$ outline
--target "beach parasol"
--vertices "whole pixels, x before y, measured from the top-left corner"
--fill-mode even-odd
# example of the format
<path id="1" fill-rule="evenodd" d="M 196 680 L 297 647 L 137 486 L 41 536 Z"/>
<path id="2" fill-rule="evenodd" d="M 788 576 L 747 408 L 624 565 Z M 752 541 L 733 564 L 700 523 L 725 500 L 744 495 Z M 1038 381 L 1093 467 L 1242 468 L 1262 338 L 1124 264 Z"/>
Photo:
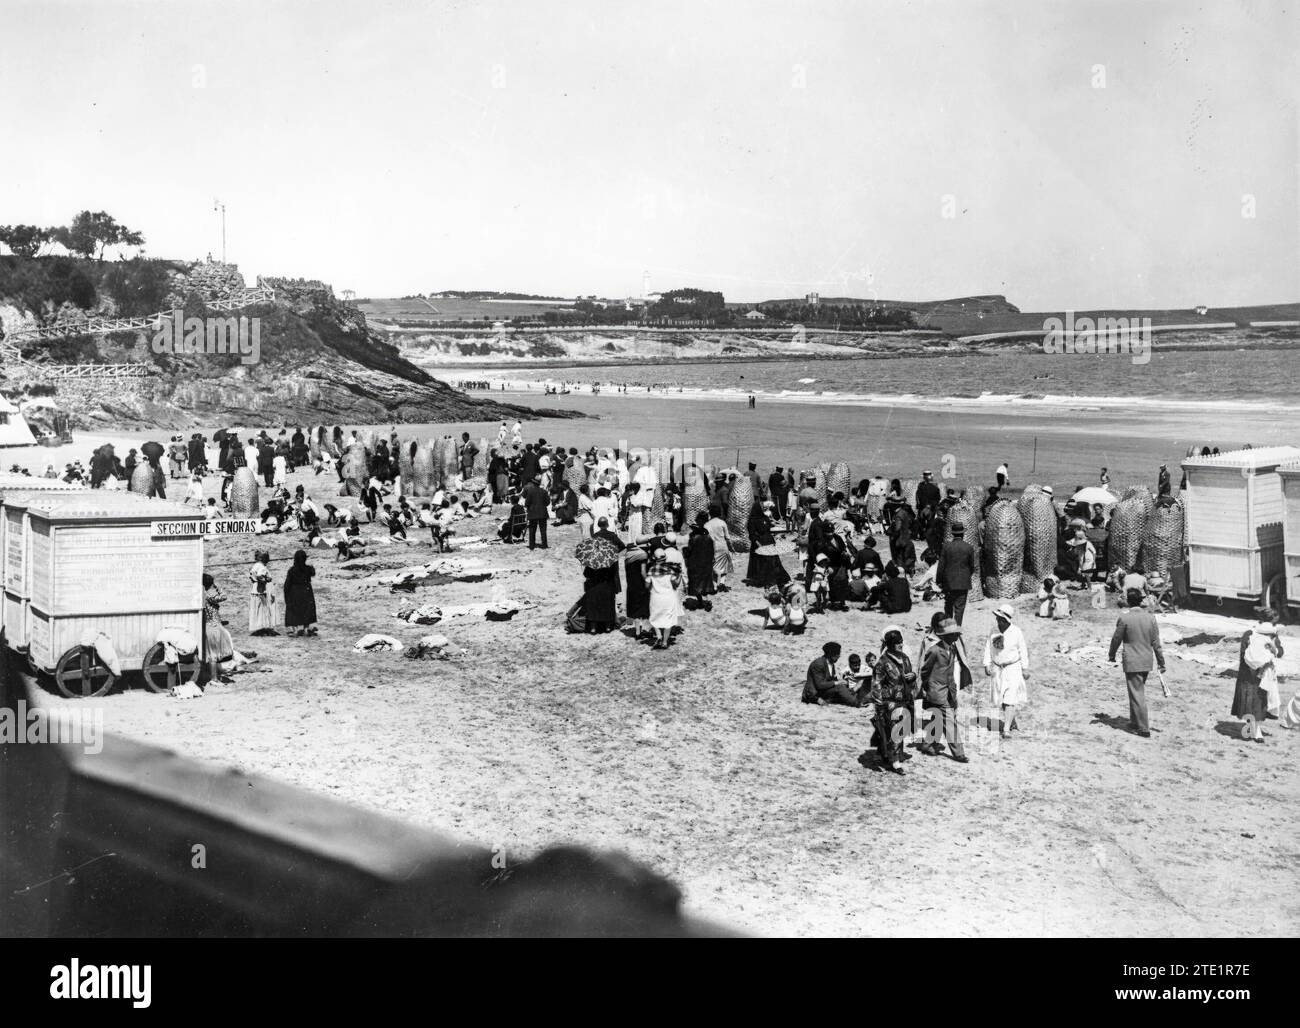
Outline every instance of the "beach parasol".
<path id="1" fill-rule="evenodd" d="M 605 538 L 593 537 L 580 541 L 575 548 L 575 556 L 584 567 L 590 569 L 602 569 L 611 567 L 618 562 L 618 551 L 611 541 Z"/>
<path id="2" fill-rule="evenodd" d="M 796 548 L 794 541 L 789 539 L 780 539 L 772 543 L 759 546 L 755 549 L 755 553 L 760 556 L 765 556 L 769 557 L 774 556 L 779 557 L 794 552 Z"/>
<path id="3" fill-rule="evenodd" d="M 1072 502 L 1085 502 L 1091 505 L 1100 503 L 1104 505 L 1118 503 L 1118 498 L 1104 488 L 1097 486 L 1082 488 L 1071 497 Z"/>

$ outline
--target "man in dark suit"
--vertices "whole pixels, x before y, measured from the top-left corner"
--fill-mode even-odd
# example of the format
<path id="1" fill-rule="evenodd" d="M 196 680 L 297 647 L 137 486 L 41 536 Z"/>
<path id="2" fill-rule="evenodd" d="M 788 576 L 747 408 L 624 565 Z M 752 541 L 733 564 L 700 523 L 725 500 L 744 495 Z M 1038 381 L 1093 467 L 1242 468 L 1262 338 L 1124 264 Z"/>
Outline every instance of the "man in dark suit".
<path id="1" fill-rule="evenodd" d="M 1109 659 L 1113 664 L 1122 645 L 1122 665 L 1126 678 L 1130 709 L 1130 723 L 1135 733 L 1144 738 L 1149 738 L 1150 734 L 1145 694 L 1145 682 L 1150 671 L 1157 665 L 1161 674 L 1165 673 L 1165 663 L 1161 646 L 1158 623 L 1153 615 L 1140 607 L 1144 596 L 1138 590 L 1130 590 L 1126 595 L 1128 607 L 1120 613 L 1110 646 Z"/>
<path id="2" fill-rule="evenodd" d="M 942 754 L 945 741 L 950 745 L 953 759 L 961 763 L 969 763 L 961 740 L 956 715 L 959 691 L 971 684 L 972 678 L 959 646 L 961 628 L 952 618 L 946 618 L 938 627 L 939 642 L 927 650 L 920 671 L 924 709 L 933 711 L 932 719 L 926 730 L 925 741 L 920 748 L 922 752 L 932 756 Z"/>
<path id="3" fill-rule="evenodd" d="M 918 518 L 918 530 L 924 537 L 930 519 L 938 509 L 941 499 L 940 489 L 933 481 L 932 471 L 923 471 L 923 480 L 917 487 L 915 495 L 915 507 Z"/>
<path id="4" fill-rule="evenodd" d="M 810 591 L 817 555 L 827 551 L 829 536 L 833 534 L 831 527 L 821 518 L 819 505 L 815 503 L 807 507 L 811 518 L 807 536 L 807 562 L 805 576 L 805 589 Z"/>
<path id="5" fill-rule="evenodd" d="M 787 502 L 788 492 L 783 468 L 778 466 L 773 474 L 769 476 L 768 485 L 770 497 L 775 504 L 778 517 L 784 520 L 787 515 L 788 506 Z"/>
<path id="6" fill-rule="evenodd" d="M 532 443 L 526 445 L 524 453 L 520 459 L 519 468 L 520 481 L 526 483 L 530 482 L 539 475 L 539 458 Z"/>
<path id="7" fill-rule="evenodd" d="M 957 523 L 952 526 L 953 539 L 944 545 L 936 567 L 935 582 L 943 592 L 945 598 L 944 609 L 945 617 L 953 619 L 959 627 L 962 623 L 972 578 L 976 573 L 976 561 L 974 547 L 964 540 L 965 525 Z"/>
<path id="8" fill-rule="evenodd" d="M 533 478 L 526 484 L 521 497 L 528 516 L 528 543 L 530 551 L 536 548 L 536 537 L 540 528 L 541 546 L 544 550 L 548 548 L 547 536 L 548 498 L 546 491 L 541 487 L 537 479 Z"/>
<path id="9" fill-rule="evenodd" d="M 820 701 L 857 707 L 861 706 L 861 698 L 841 680 L 837 665 L 842 649 L 839 643 L 829 642 L 823 645 L 823 655 L 810 663 L 801 700 L 806 703 L 816 703 Z"/>

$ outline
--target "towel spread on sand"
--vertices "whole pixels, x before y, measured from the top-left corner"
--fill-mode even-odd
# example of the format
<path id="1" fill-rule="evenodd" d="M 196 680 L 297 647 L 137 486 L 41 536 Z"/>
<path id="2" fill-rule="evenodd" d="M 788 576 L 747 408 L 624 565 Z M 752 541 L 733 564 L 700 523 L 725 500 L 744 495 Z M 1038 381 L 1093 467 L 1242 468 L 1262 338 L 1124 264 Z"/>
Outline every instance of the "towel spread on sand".
<path id="1" fill-rule="evenodd" d="M 400 652 L 405 648 L 399 639 L 377 633 L 369 633 L 360 638 L 354 645 L 354 651 L 377 652 L 387 650 L 395 650 Z"/>
<path id="2" fill-rule="evenodd" d="M 438 606 L 431 604 L 417 606 L 405 603 L 394 615 L 396 617 L 409 623 L 423 625 L 434 625 L 443 619 L 443 612 Z"/>

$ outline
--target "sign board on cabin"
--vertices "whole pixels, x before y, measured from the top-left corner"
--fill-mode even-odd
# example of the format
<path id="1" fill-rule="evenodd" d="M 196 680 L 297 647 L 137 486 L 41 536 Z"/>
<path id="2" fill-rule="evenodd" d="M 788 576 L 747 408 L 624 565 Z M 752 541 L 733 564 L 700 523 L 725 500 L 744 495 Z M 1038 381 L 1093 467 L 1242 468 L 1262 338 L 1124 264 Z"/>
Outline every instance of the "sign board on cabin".
<path id="1" fill-rule="evenodd" d="M 247 534 L 255 534 L 260 523 L 255 519 L 234 519 L 196 520 L 184 520 L 152 521 L 152 537 L 157 538 L 177 538 Z"/>

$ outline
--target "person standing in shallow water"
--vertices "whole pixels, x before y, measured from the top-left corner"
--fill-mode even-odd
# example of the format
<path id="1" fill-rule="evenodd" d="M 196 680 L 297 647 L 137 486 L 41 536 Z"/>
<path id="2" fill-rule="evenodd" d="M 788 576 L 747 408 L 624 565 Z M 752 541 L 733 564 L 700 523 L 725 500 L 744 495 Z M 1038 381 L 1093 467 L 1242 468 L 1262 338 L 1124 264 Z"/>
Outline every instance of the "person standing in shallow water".
<path id="1" fill-rule="evenodd" d="M 312 580 L 316 569 L 308 564 L 306 551 L 299 549 L 294 553 L 294 562 L 288 572 L 284 583 L 285 605 L 285 623 L 289 635 L 317 635 L 316 623 L 317 615 Z"/>

